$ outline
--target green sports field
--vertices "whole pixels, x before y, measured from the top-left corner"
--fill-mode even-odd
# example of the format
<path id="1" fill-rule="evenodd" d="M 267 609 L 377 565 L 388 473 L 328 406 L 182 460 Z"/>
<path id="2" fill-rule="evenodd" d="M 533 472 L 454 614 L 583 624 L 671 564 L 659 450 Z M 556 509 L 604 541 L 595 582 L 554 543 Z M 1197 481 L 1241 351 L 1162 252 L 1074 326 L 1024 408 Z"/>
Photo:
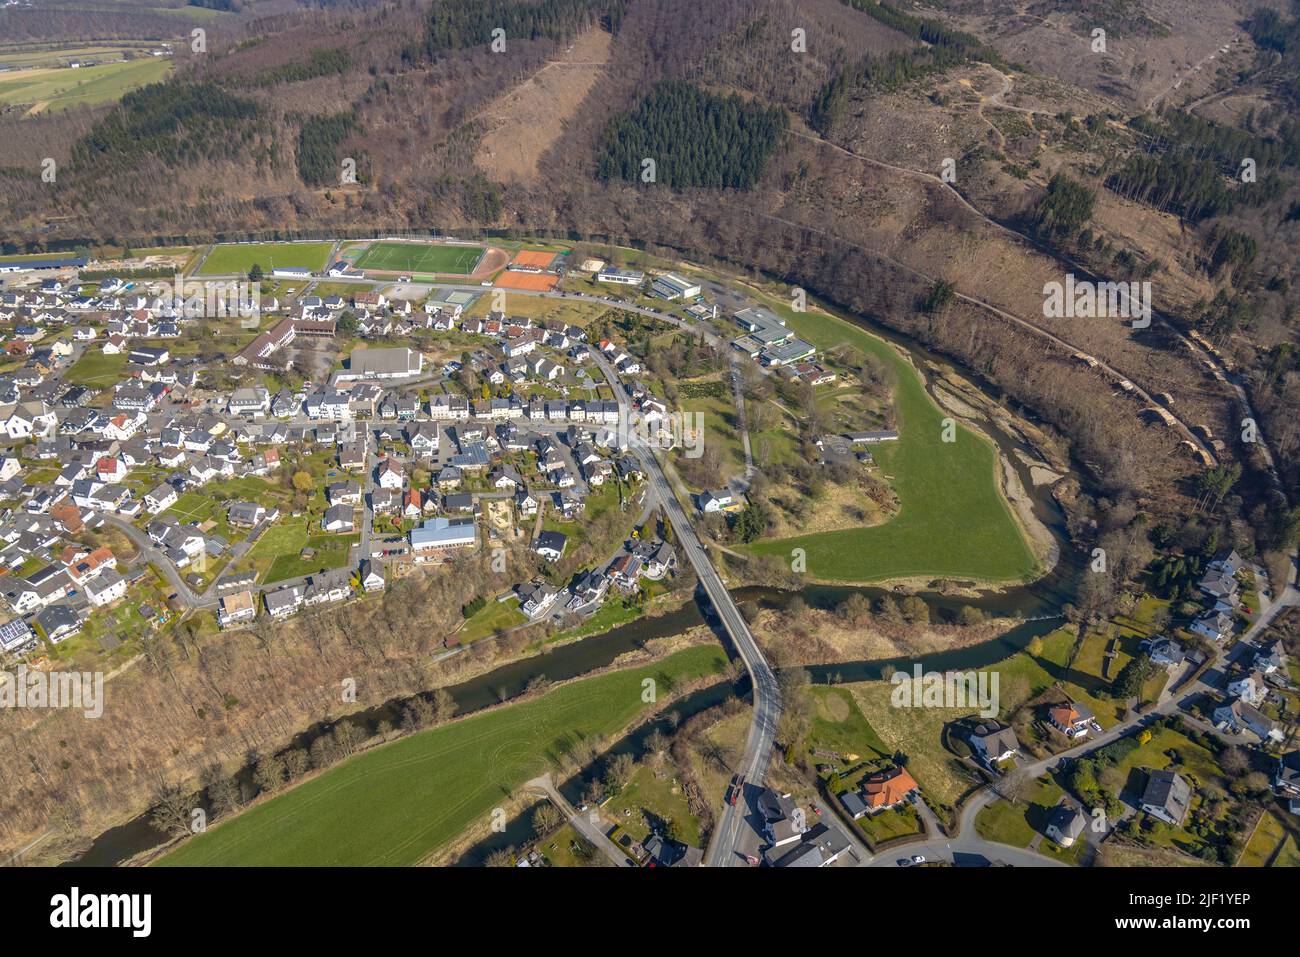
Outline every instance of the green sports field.
<path id="1" fill-rule="evenodd" d="M 990 441 L 964 428 L 955 428 L 955 442 L 942 442 L 944 413 L 928 394 L 916 369 L 891 345 L 845 320 L 816 311 L 794 312 L 777 301 L 764 302 L 785 317 L 791 329 L 824 352 L 845 344 L 884 361 L 897 372 L 895 399 L 900 440 L 872 445 L 871 452 L 899 498 L 899 513 L 881 525 L 758 542 L 749 547 L 755 552 L 789 558 L 794 547 L 806 549 L 807 573 L 816 579 L 857 582 L 917 576 L 940 576 L 989 581 L 1021 580 L 1032 575 L 1037 563 L 997 484 L 997 455 Z"/>
<path id="2" fill-rule="evenodd" d="M 204 261 L 199 271 L 200 275 L 246 274 L 255 264 L 260 265 L 264 273 L 269 276 L 273 268 L 284 267 L 301 267 L 319 271 L 324 268 L 332 246 L 330 242 L 297 242 L 293 243 L 266 243 L 224 244 L 215 246 Z"/>
<path id="3" fill-rule="evenodd" d="M 375 242 L 365 249 L 356 262 L 357 268 L 364 270 L 409 273 L 434 273 L 470 275 L 484 252 L 483 246 L 451 246 L 422 243 Z"/>
<path id="4" fill-rule="evenodd" d="M 607 739 L 639 718 L 662 706 L 643 702 L 643 680 L 653 679 L 661 703 L 673 686 L 723 672 L 726 656 L 718 646 L 691 647 L 644 667 L 612 672 L 557 687 L 542 696 L 412 735 L 352 758 L 314 778 L 192 838 L 157 863 L 174 866 L 399 866 L 415 864 L 477 822 L 486 822 L 493 811 L 524 782 L 551 769 L 555 757 L 571 750 L 580 740 L 603 736 Z"/>

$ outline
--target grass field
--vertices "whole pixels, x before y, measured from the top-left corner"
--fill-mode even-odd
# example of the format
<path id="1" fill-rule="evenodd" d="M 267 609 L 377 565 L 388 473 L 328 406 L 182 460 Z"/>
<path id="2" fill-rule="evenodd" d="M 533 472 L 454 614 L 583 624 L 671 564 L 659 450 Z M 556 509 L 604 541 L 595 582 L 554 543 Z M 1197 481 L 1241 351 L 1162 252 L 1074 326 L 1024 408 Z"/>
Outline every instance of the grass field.
<path id="1" fill-rule="evenodd" d="M 726 657 L 716 645 L 690 648 L 648 666 L 605 674 L 555 688 L 543 696 L 406 737 L 357 756 L 307 782 L 193 838 L 158 863 L 173 866 L 398 866 L 415 864 L 478 821 L 485 820 L 506 795 L 551 766 L 580 740 L 602 735 L 609 737 L 656 706 L 642 702 L 642 680 L 654 678 L 662 696 L 673 685 L 722 672 Z"/>
<path id="2" fill-rule="evenodd" d="M 815 703 L 808 738 L 813 747 L 835 752 L 841 755 L 857 755 L 859 759 L 888 756 L 893 752 L 880 738 L 862 713 L 848 689 L 812 685 L 808 690 Z"/>
<path id="3" fill-rule="evenodd" d="M 637 768 L 625 789 L 603 806 L 603 811 L 639 844 L 648 837 L 655 822 L 672 821 L 680 828 L 680 839 L 690 845 L 699 846 L 701 842 L 698 820 L 690 813 L 687 800 L 678 781 L 669 772 L 660 777 L 651 766 L 643 764 Z"/>
<path id="4" fill-rule="evenodd" d="M 483 246 L 445 246 L 421 243 L 375 242 L 370 245 L 356 261 L 356 266 L 363 270 L 414 273 L 437 273 L 470 275 L 484 252 Z"/>
<path id="5" fill-rule="evenodd" d="M 499 630 L 504 630 L 523 623 L 528 619 L 518 608 L 518 604 L 512 601 L 506 602 L 490 601 L 480 611 L 468 620 L 463 628 L 456 636 L 456 640 L 463 645 L 494 634 Z"/>
<path id="6" fill-rule="evenodd" d="M 944 725 L 970 715 L 972 708 L 894 707 L 891 698 L 895 686 L 887 681 L 871 681 L 843 685 L 852 695 L 867 722 L 877 733 L 887 752 L 902 747 L 909 755 L 909 770 L 926 793 L 943 804 L 952 805 L 962 792 L 981 780 L 942 745 Z M 1000 702 L 1003 716 L 1051 685 L 1069 655 L 1072 639 L 1067 630 L 1061 629 L 1043 638 L 1042 659 L 1036 659 L 1025 650 L 981 670 L 998 673 Z"/>
<path id="7" fill-rule="evenodd" d="M 1274 853 L 1283 842 L 1291 839 L 1280 820 L 1273 813 L 1265 813 L 1261 817 L 1247 844 L 1237 862 L 1237 866 L 1258 867 L 1267 866 L 1273 858 Z"/>
<path id="8" fill-rule="evenodd" d="M 37 260 L 76 258 L 80 253 L 69 251 L 54 251 L 56 252 L 1 255 L 0 263 L 19 263 Z"/>
<path id="9" fill-rule="evenodd" d="M 106 354 L 95 347 L 87 350 L 67 372 L 65 377 L 68 382 L 78 385 L 100 388 L 111 386 L 124 374 L 127 362 L 127 356 L 121 353 L 114 355 Z"/>
<path id="10" fill-rule="evenodd" d="M 899 499 L 899 512 L 884 524 L 760 542 L 750 546 L 755 552 L 789 559 L 792 548 L 806 549 L 808 575 L 823 580 L 868 581 L 914 576 L 947 576 L 989 581 L 1021 580 L 1032 575 L 1037 563 L 996 482 L 997 457 L 989 441 L 959 426 L 953 442 L 943 442 L 943 412 L 929 396 L 916 369 L 889 344 L 843 320 L 818 312 L 796 313 L 774 300 L 766 303 L 785 316 L 792 329 L 823 351 L 846 345 L 879 358 L 897 373 L 895 398 L 900 440 L 873 446 L 872 452 Z"/>
<path id="11" fill-rule="evenodd" d="M 171 69 L 171 58 L 151 58 L 108 63 L 76 69 L 48 69 L 42 68 L 18 71 L 16 75 L 0 80 L 0 104 L 33 104 L 43 111 L 56 111 L 79 105 L 92 105 L 115 101 L 131 89 L 162 80 Z"/>
<path id="12" fill-rule="evenodd" d="M 332 246 L 330 242 L 301 242 L 297 243 L 267 243 L 223 244 L 215 246 L 204 261 L 199 271 L 200 275 L 246 274 L 254 265 L 259 265 L 265 274 L 270 275 L 274 267 L 308 268 L 318 272 L 324 268 Z"/>
<path id="13" fill-rule="evenodd" d="M 321 532 L 314 519 L 288 519 L 268 528 L 258 539 L 246 557 L 261 576 L 260 581 L 269 584 L 314 573 L 324 569 L 340 568 L 347 564 L 350 546 L 359 541 L 359 533 L 337 534 Z M 314 549 L 314 555 L 309 559 L 300 558 L 300 553 L 307 547 Z"/>

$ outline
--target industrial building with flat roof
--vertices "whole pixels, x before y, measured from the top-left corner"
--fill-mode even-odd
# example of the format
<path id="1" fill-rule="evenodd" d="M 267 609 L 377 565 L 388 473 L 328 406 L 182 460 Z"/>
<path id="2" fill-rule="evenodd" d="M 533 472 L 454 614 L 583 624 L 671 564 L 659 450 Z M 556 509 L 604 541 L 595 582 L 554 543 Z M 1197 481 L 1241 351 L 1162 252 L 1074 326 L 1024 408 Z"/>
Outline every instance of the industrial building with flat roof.
<path id="1" fill-rule="evenodd" d="M 665 273 L 656 277 L 651 286 L 652 293 L 661 298 L 668 300 L 680 298 L 692 298 L 701 294 L 701 286 L 697 283 L 675 274 Z"/>
<path id="2" fill-rule="evenodd" d="M 419 375 L 422 371 L 423 358 L 420 352 L 404 347 L 391 348 L 377 348 L 355 350 L 350 357 L 348 368 L 337 373 L 335 379 L 340 382 L 370 379 L 387 379 L 406 378 Z"/>
<path id="3" fill-rule="evenodd" d="M 450 519 L 439 516 L 426 520 L 423 525 L 410 531 L 409 538 L 412 553 L 417 560 L 426 559 L 446 550 L 461 548 L 473 548 L 477 542 L 477 530 L 473 519 Z"/>
<path id="4" fill-rule="evenodd" d="M 615 268 L 601 269 L 596 276 L 596 280 L 600 282 L 628 285 L 639 285 L 644 279 L 644 273 L 639 271 Z"/>

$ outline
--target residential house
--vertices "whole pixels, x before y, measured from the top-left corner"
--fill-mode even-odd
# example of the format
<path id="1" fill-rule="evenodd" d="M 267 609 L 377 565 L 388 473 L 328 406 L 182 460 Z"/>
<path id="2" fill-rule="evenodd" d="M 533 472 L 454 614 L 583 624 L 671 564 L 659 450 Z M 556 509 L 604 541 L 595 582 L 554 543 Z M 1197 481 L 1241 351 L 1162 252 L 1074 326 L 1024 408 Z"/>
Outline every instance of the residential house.
<path id="1" fill-rule="evenodd" d="M 699 507 L 702 513 L 715 513 L 727 510 L 733 507 L 735 501 L 733 495 L 726 489 L 707 491 L 698 496 Z"/>
<path id="2" fill-rule="evenodd" d="M 765 849 L 764 856 L 767 865 L 773 867 L 826 867 L 835 863 L 841 855 L 850 849 L 851 845 L 846 835 L 834 824 L 823 822 L 806 829 L 800 836 L 799 844 L 778 853 L 775 847 Z"/>
<path id="3" fill-rule="evenodd" d="M 910 795 L 919 790 L 919 787 L 906 768 L 897 767 L 872 774 L 864 779 L 861 791 L 863 800 L 871 814 L 896 806 L 907 800 Z"/>
<path id="4" fill-rule="evenodd" d="M 1229 695 L 1238 697 L 1250 704 L 1257 707 L 1263 704 L 1268 695 L 1268 691 L 1263 674 L 1255 670 L 1238 676 L 1229 680 L 1226 690 Z"/>
<path id="5" fill-rule="evenodd" d="M 285 587 L 265 594 L 263 598 L 268 613 L 275 619 L 284 619 L 294 614 L 303 601 L 303 589 L 301 585 Z"/>
<path id="6" fill-rule="evenodd" d="M 1275 793 L 1279 796 L 1290 800 L 1294 808 L 1296 802 L 1300 800 L 1300 748 L 1288 752 L 1277 759 L 1277 763 L 1272 782 Z"/>
<path id="7" fill-rule="evenodd" d="M 352 596 L 351 571 L 347 566 L 329 570 L 310 576 L 304 591 L 304 605 L 309 606 L 333 603 L 346 600 Z"/>
<path id="8" fill-rule="evenodd" d="M 351 505 L 340 504 L 327 507 L 321 521 L 321 529 L 328 532 L 351 532 L 354 527 L 354 511 Z"/>
<path id="9" fill-rule="evenodd" d="M 113 568 L 108 568 L 96 577 L 85 582 L 84 591 L 91 604 L 97 607 L 103 607 L 123 597 L 126 592 L 127 584 L 122 575 Z"/>
<path id="10" fill-rule="evenodd" d="M 763 823 L 763 833 L 774 848 L 798 841 L 804 830 L 800 817 L 795 813 L 796 807 L 789 794 L 782 794 L 770 788 L 764 788 L 755 800 L 755 807 Z"/>
<path id="11" fill-rule="evenodd" d="M 217 621 L 219 626 L 223 629 L 245 622 L 253 620 L 256 616 L 256 605 L 253 593 L 249 590 L 245 589 L 233 593 L 221 596 L 218 603 Z"/>
<path id="12" fill-rule="evenodd" d="M 1049 707 L 1048 716 L 1050 723 L 1068 737 L 1073 738 L 1086 736 L 1095 719 L 1094 715 L 1089 708 L 1081 704 L 1070 702 Z"/>
<path id="13" fill-rule="evenodd" d="M 969 739 L 975 753 L 986 763 L 992 765 L 1009 759 L 1019 752 L 1019 742 L 1013 729 L 1007 725 L 996 720 L 988 720 L 979 724 L 971 731 Z"/>
<path id="14" fill-rule="evenodd" d="M 363 559 L 359 565 L 360 582 L 363 589 L 366 593 L 381 591 L 385 588 L 386 580 L 380 565 L 369 559 Z"/>
<path id="15" fill-rule="evenodd" d="M 1234 631 L 1234 621 L 1232 616 L 1224 610 L 1207 612 L 1194 620 L 1189 629 L 1193 632 L 1204 636 L 1215 642 L 1219 642 L 1232 635 Z"/>
<path id="16" fill-rule="evenodd" d="M 539 579 L 516 586 L 515 591 L 518 597 L 520 610 L 532 620 L 540 619 L 551 609 L 559 593 L 559 589 Z"/>
<path id="17" fill-rule="evenodd" d="M 1170 671 L 1181 665 L 1187 658 L 1187 652 L 1180 643 L 1172 639 L 1160 636 L 1144 640 L 1141 644 L 1141 650 L 1147 654 L 1152 664 Z"/>
<path id="18" fill-rule="evenodd" d="M 1160 770 L 1150 772 L 1139 805 L 1141 810 L 1175 826 L 1181 826 L 1189 810 L 1191 799 L 1191 789 L 1187 781 L 1174 771 Z"/>
<path id="19" fill-rule="evenodd" d="M 35 618 L 36 625 L 52 643 L 58 643 L 76 634 L 80 629 L 82 620 L 77 611 L 65 602 L 44 608 Z"/>
<path id="20" fill-rule="evenodd" d="M 251 502 L 237 502 L 228 509 L 227 517 L 230 524 L 234 526 L 251 528 L 256 526 L 268 518 L 267 508 L 259 504 Z"/>
<path id="21" fill-rule="evenodd" d="M 380 487 L 385 489 L 398 490 L 403 488 L 405 477 L 401 465 L 392 459 L 388 459 L 379 466 L 377 480 Z"/>
<path id="22" fill-rule="evenodd" d="M 563 556 L 567 543 L 567 537 L 563 533 L 552 531 L 541 531 L 533 543 L 533 551 L 550 562 L 556 562 Z"/>
<path id="23" fill-rule="evenodd" d="M 1048 813 L 1045 831 L 1046 836 L 1061 847 L 1071 847 L 1084 831 L 1087 819 L 1079 809 L 1065 804 L 1058 804 Z"/>
<path id="24" fill-rule="evenodd" d="M 1239 734 L 1252 733 L 1262 741 L 1282 742 L 1285 733 L 1274 720 L 1265 715 L 1252 705 L 1239 698 L 1232 698 L 1215 708 L 1212 714 L 1212 720 L 1217 728 Z"/>

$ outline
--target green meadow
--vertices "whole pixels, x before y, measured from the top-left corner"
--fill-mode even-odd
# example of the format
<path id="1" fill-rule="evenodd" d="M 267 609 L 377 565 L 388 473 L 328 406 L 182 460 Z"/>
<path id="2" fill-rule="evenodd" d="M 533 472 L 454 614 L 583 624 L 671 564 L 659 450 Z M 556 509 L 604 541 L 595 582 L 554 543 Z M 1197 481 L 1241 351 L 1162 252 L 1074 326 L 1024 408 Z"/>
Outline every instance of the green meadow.
<path id="1" fill-rule="evenodd" d="M 996 448 L 985 438 L 957 424 L 954 442 L 943 442 L 945 414 L 926 391 L 920 373 L 892 345 L 846 321 L 821 312 L 795 312 L 770 299 L 767 304 L 785 316 L 791 328 L 823 352 L 845 345 L 882 360 L 896 372 L 895 402 L 900 440 L 871 445 L 872 456 L 898 496 L 899 511 L 882 525 L 756 542 L 750 550 L 789 559 L 794 548 L 806 550 L 808 575 L 818 579 L 860 582 L 914 576 L 944 576 L 990 581 L 1024 580 L 1037 568 L 1033 555 L 998 486 Z"/>
<path id="2" fill-rule="evenodd" d="M 643 667 L 608 673 L 557 687 L 538 697 L 408 736 L 351 758 L 316 777 L 188 840 L 157 863 L 166 866 L 399 866 L 416 864 L 477 822 L 486 821 L 493 810 L 526 781 L 549 770 L 582 739 L 609 738 L 660 706 L 643 702 L 643 680 L 653 679 L 661 702 L 673 687 L 710 675 L 721 675 L 727 659 L 719 646 L 691 647 Z"/>

